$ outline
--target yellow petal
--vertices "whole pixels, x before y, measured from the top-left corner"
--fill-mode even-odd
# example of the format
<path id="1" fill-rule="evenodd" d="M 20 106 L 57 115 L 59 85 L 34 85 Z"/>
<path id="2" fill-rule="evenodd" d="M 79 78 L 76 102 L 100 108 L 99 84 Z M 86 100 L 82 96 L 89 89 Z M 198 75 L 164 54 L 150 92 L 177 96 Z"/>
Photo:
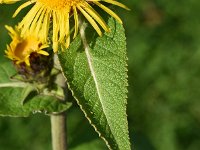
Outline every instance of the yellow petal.
<path id="1" fill-rule="evenodd" d="M 89 13 L 87 13 L 79 6 L 77 6 L 77 7 L 86 18 L 90 23 L 99 35 L 100 36 L 102 36 L 102 33 L 100 29 L 92 17 L 87 14 Z"/>
<path id="2" fill-rule="evenodd" d="M 66 48 L 68 48 L 70 44 L 70 32 L 69 19 L 69 13 L 67 13 L 66 20 L 66 43 L 65 41 Z"/>
<path id="3" fill-rule="evenodd" d="M 49 44 L 44 44 L 39 48 L 42 49 L 50 47 L 47 45 Z"/>
<path id="4" fill-rule="evenodd" d="M 110 9 L 102 4 L 98 2 L 93 2 L 97 5 L 109 14 L 117 20 L 118 20 L 118 23 L 119 21 L 122 25 L 122 20 L 120 19 L 116 13 L 115 13 Z"/>
<path id="5" fill-rule="evenodd" d="M 50 14 L 48 10 L 46 10 L 46 16 L 45 14 L 43 25 L 41 31 L 42 29 L 41 38 L 42 42 L 43 42 L 47 43 L 47 39 L 49 32 L 48 34 L 49 30 L 50 18 Z"/>
<path id="6" fill-rule="evenodd" d="M 0 4 L 4 4 L 2 3 L 8 4 L 12 4 L 21 0 L 0 0 Z"/>
<path id="7" fill-rule="evenodd" d="M 41 12 L 44 10 L 40 7 L 38 11 L 38 13 L 37 11 L 35 16 L 36 17 L 34 17 L 30 27 L 30 32 L 33 32 L 35 29 L 37 25 L 38 19 L 41 15 Z"/>
<path id="8" fill-rule="evenodd" d="M 75 6 L 73 6 L 74 17 L 75 25 L 75 30 L 73 38 L 75 38 L 77 36 L 78 32 L 78 28 L 79 24 L 77 11 Z"/>
<path id="9" fill-rule="evenodd" d="M 29 57 L 25 59 L 25 64 L 26 62 L 27 66 L 31 66 L 30 65 Z M 19 61 L 19 63 L 20 63 L 20 62 Z"/>
<path id="10" fill-rule="evenodd" d="M 99 23 L 106 32 L 109 32 L 110 31 L 109 28 L 105 22 L 99 14 L 87 3 L 85 3 L 83 4 L 87 6 L 85 7 L 83 7 L 95 20 Z"/>
<path id="11" fill-rule="evenodd" d="M 13 17 L 17 17 L 15 16 L 23 9 L 33 3 L 32 1 L 28 1 L 26 2 L 17 8 L 17 9 L 13 15 Z"/>
<path id="12" fill-rule="evenodd" d="M 40 30 L 43 25 L 43 21 L 46 15 L 46 10 L 42 8 L 42 11 L 38 20 L 36 24 L 36 27 L 35 32 L 39 34 L 42 33 L 40 31 L 42 30 Z M 32 25 L 31 24 L 31 26 L 32 26 Z"/>
<path id="13" fill-rule="evenodd" d="M 37 53 L 47 56 L 49 56 L 49 53 L 45 51 L 41 50 L 37 52 Z"/>
<path id="14" fill-rule="evenodd" d="M 118 6 L 127 10 L 130 10 L 130 8 L 129 8 L 123 4 L 117 1 L 113 0 L 100 0 L 111 4 Z"/>
<path id="15" fill-rule="evenodd" d="M 53 34 L 52 38 L 53 44 L 53 51 L 56 52 L 58 51 L 58 21 L 56 12 L 53 11 Z"/>
<path id="16" fill-rule="evenodd" d="M 28 30 L 31 25 L 31 23 L 35 17 L 36 13 L 35 15 L 35 12 L 38 12 L 41 7 L 37 6 L 39 5 L 34 5 L 32 8 L 23 19 L 19 24 L 19 29 L 20 27 L 22 31 L 21 32 L 22 35 L 24 35 L 27 30 Z"/>

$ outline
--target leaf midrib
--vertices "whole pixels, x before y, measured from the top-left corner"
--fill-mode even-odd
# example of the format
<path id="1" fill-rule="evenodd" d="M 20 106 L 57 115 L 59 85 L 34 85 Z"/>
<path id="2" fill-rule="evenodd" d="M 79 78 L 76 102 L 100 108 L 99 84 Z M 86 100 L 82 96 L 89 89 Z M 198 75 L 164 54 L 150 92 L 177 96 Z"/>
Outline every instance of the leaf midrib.
<path id="1" fill-rule="evenodd" d="M 82 27 L 80 29 L 80 34 L 83 44 L 87 60 L 88 64 L 91 74 L 92 77 L 94 81 L 98 96 L 99 99 L 102 107 L 102 112 L 103 110 L 104 114 L 108 114 L 106 113 L 104 112 L 106 112 L 105 107 L 103 103 L 103 99 L 101 95 L 100 89 L 97 77 L 96 76 L 95 70 L 93 66 L 93 63 L 90 51 L 90 48 L 87 42 L 85 34 L 85 28 L 83 24 Z M 104 115 L 107 122 L 108 122 L 107 126 L 108 125 L 111 131 L 111 132 L 113 135 L 112 131 L 113 132 L 111 127 L 110 126 L 109 120 L 106 115 Z"/>

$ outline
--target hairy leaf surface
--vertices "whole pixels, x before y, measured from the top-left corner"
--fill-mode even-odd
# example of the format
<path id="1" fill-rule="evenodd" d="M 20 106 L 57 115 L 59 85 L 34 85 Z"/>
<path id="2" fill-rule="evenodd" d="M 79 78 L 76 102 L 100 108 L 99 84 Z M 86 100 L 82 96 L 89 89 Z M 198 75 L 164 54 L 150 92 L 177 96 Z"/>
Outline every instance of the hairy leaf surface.
<path id="1" fill-rule="evenodd" d="M 126 110 L 127 86 L 127 67 L 126 60 L 127 62 L 126 49 L 126 41 L 123 27 L 121 25 L 111 18 L 108 21 L 111 32 L 104 34 L 103 37 L 98 37 L 94 31 L 87 27 L 85 32 L 86 36 L 86 41 L 79 36 L 71 43 L 70 48 L 64 51 L 59 53 L 59 57 L 62 69 L 65 76 L 67 80 L 69 87 L 81 108 L 84 113 L 92 125 L 99 134 L 104 140 L 107 144 L 110 149 L 130 150 L 130 146 L 128 134 L 128 128 Z M 85 43 L 83 45 L 82 39 Z"/>

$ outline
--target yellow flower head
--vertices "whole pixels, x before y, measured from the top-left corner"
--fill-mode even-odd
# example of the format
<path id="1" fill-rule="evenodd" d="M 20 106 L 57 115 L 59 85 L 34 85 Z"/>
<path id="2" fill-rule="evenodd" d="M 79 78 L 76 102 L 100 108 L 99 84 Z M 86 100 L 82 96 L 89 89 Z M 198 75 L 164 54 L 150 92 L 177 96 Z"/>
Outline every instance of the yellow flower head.
<path id="1" fill-rule="evenodd" d="M 49 54 L 45 51 L 41 49 L 43 49 L 48 47 L 48 45 L 43 43 L 35 36 L 29 32 L 28 31 L 24 34 L 23 38 L 20 34 L 20 30 L 16 26 L 14 30 L 11 26 L 6 26 L 6 27 L 9 32 L 10 37 L 11 35 L 12 41 L 10 44 L 11 45 L 7 45 L 7 49 L 5 52 L 8 58 L 9 58 L 15 62 L 17 64 L 19 64 L 25 61 L 26 65 L 30 66 L 30 62 L 29 58 L 31 54 L 32 53 L 34 52 L 39 54 L 48 56 Z"/>
<path id="2" fill-rule="evenodd" d="M 128 9 L 126 6 L 120 3 L 115 0 L 30 0 L 21 5 L 16 11 L 13 16 L 15 17 L 22 9 L 34 3 L 34 5 L 24 18 L 19 25 L 20 29 L 22 29 L 22 36 L 28 29 L 32 33 L 36 33 L 40 37 L 43 42 L 47 42 L 49 33 L 50 23 L 52 20 L 53 28 L 53 34 L 52 38 L 53 48 L 54 52 L 57 52 L 58 48 L 58 44 L 60 43 L 64 44 L 67 49 L 70 43 L 70 33 L 69 20 L 72 13 L 74 17 L 75 26 L 74 37 L 75 38 L 78 32 L 78 12 L 82 13 L 89 23 L 93 26 L 97 33 L 101 36 L 102 34 L 101 30 L 97 24 L 98 23 L 107 33 L 109 30 L 109 28 L 105 22 L 99 14 L 92 8 L 92 3 L 98 6 L 106 12 L 116 19 L 121 23 L 122 23 L 121 19 L 110 9 L 101 3 L 102 2 L 111 4 L 116 5 L 123 8 Z"/>

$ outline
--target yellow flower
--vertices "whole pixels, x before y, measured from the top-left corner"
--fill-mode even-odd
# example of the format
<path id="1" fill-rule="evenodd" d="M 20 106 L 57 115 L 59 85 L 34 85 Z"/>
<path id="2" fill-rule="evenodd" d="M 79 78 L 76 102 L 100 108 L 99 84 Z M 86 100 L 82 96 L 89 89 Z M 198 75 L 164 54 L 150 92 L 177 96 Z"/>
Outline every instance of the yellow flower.
<path id="1" fill-rule="evenodd" d="M 101 3 L 102 2 L 111 4 L 116 5 L 123 8 L 128 9 L 125 5 L 114 0 L 30 0 L 21 5 L 16 11 L 13 16 L 14 17 L 24 8 L 34 3 L 34 5 L 21 22 L 19 26 L 22 30 L 22 36 L 29 29 L 31 33 L 35 32 L 41 38 L 43 42 L 48 42 L 49 29 L 51 28 L 50 24 L 52 20 L 53 27 L 52 25 L 53 33 L 52 37 L 53 49 L 56 53 L 58 49 L 58 44 L 60 43 L 64 44 L 67 49 L 70 43 L 70 31 L 69 20 L 73 13 L 75 25 L 75 29 L 73 38 L 75 38 L 78 32 L 78 12 L 82 13 L 83 15 L 93 27 L 100 36 L 102 35 L 101 29 L 99 28 L 98 23 L 107 33 L 110 29 L 102 18 L 92 7 L 93 3 L 98 6 L 106 12 L 116 19 L 121 23 L 122 23 L 121 19 L 110 9 Z"/>
<path id="2" fill-rule="evenodd" d="M 4 4 L 2 3 L 8 4 L 12 4 L 20 0 L 0 0 L 0 4 Z"/>
<path id="3" fill-rule="evenodd" d="M 7 45 L 7 49 L 5 52 L 7 57 L 14 61 L 17 65 L 18 64 L 25 62 L 26 64 L 26 65 L 30 66 L 30 59 L 29 61 L 30 54 L 34 52 L 39 54 L 48 56 L 49 55 L 47 51 L 41 50 L 48 47 L 48 45 L 41 42 L 35 35 L 30 32 L 27 31 L 22 38 L 21 34 L 20 36 L 20 30 L 16 26 L 14 30 L 11 26 L 6 26 L 6 27 L 9 32 L 10 37 L 11 35 L 12 41 L 10 44 L 11 45 Z"/>

